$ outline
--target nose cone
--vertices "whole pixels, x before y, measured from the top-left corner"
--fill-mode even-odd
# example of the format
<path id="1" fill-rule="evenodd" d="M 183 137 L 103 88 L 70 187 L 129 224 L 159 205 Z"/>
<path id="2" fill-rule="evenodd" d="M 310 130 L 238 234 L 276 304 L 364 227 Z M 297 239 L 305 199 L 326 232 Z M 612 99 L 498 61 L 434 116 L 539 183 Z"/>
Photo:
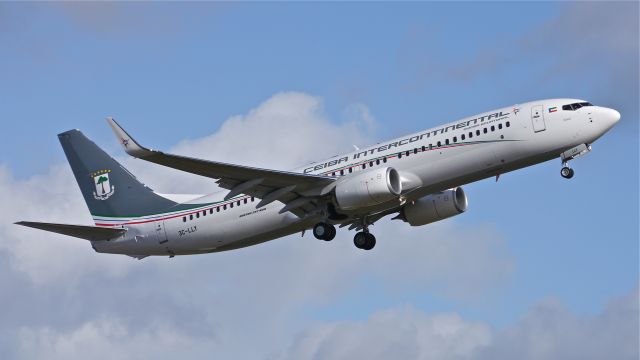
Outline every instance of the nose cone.
<path id="1" fill-rule="evenodd" d="M 610 127 L 611 127 L 617 123 L 620 119 L 621 118 L 621 114 L 617 111 L 613 109 L 609 108 L 602 108 L 602 120 L 608 123 Z"/>

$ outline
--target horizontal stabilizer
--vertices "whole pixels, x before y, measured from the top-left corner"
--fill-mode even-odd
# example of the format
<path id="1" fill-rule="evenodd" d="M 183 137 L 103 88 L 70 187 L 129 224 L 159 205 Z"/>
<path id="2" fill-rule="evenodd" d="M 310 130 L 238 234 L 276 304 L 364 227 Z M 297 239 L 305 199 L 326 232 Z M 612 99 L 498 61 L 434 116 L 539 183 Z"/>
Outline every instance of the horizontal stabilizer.
<path id="1" fill-rule="evenodd" d="M 57 233 L 83 239 L 94 241 L 104 241 L 119 237 L 126 232 L 126 229 L 118 228 L 108 228 L 91 226 L 63 224 L 47 223 L 22 221 L 15 223 L 15 224 Z"/>

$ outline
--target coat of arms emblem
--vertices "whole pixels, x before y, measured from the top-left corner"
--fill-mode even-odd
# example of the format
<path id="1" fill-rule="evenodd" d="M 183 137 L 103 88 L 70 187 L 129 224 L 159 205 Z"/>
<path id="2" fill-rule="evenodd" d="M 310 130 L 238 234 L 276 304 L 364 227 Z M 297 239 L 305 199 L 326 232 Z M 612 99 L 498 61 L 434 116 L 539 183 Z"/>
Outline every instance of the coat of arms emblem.
<path id="1" fill-rule="evenodd" d="M 96 200 L 105 200 L 115 193 L 115 186 L 110 184 L 109 174 L 112 170 L 101 170 L 91 173 L 95 187 L 95 190 L 93 194 Z"/>

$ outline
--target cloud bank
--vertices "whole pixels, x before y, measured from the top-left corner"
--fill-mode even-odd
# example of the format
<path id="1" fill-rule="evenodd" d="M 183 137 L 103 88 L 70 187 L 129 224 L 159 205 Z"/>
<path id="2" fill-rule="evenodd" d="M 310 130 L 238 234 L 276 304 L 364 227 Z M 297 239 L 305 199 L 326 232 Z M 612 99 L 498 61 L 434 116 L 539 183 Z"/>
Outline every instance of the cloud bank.
<path id="1" fill-rule="evenodd" d="M 552 358 L 590 333 L 581 331 L 574 338 L 558 337 L 565 347 L 549 347 L 541 329 L 562 319 L 562 332 L 586 321 L 596 328 L 605 323 L 599 316 L 587 321 L 554 303 L 533 309 L 523 320 L 503 331 L 491 328 L 488 324 L 467 320 L 457 313 L 431 314 L 409 306 L 374 312 L 367 320 L 318 323 L 316 313 L 349 299 L 361 299 L 363 286 L 367 286 L 366 293 L 385 294 L 397 302 L 417 296 L 430 296 L 472 306 L 484 302 L 511 280 L 515 265 L 503 236 L 489 224 L 472 228 L 450 219 L 425 228 L 412 228 L 401 222 L 381 221 L 372 228 L 380 240 L 374 252 L 356 250 L 351 241 L 352 234 L 341 230 L 335 240 L 329 243 L 296 235 L 237 251 L 199 256 L 134 260 L 127 257 L 94 253 L 86 242 L 8 224 L 19 219 L 90 223 L 88 213 L 67 164 L 53 166 L 47 174 L 17 181 L 8 168 L 0 168 L 0 212 L 7 221 L 0 225 L 0 287 L 11 290 L 0 293 L 0 302 L 6 310 L 0 325 L 0 350 L 8 358 L 122 358 L 199 358 L 213 354 L 225 358 L 342 358 L 359 354 L 374 358 L 441 358 L 462 359 L 493 354 L 513 354 L 510 344 L 519 342 Z M 218 131 L 202 138 L 182 141 L 170 151 L 193 156 L 279 168 L 290 168 L 319 157 L 348 150 L 353 142 L 370 143 L 375 121 L 363 104 L 350 105 L 342 122 L 331 121 L 323 110 L 322 99 L 301 93 L 278 93 L 246 114 L 229 118 Z M 213 188 L 211 180 L 182 174 L 128 158 L 125 165 L 162 192 L 190 192 Z M 610 328 L 638 329 L 627 321 L 638 310 L 623 300 L 613 305 L 614 311 L 604 310 Z M 622 337 L 601 343 L 604 349 L 624 342 L 629 353 L 630 341 Z M 241 141 L 255 146 L 240 148 Z"/>

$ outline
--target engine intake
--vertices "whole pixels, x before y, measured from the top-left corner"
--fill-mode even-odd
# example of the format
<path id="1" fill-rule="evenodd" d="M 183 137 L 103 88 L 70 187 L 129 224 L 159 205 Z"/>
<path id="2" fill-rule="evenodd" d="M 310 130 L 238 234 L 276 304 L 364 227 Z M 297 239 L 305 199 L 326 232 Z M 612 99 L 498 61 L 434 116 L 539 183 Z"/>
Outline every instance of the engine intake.
<path id="1" fill-rule="evenodd" d="M 466 211 L 468 204 L 466 195 L 462 187 L 458 187 L 438 193 L 429 195 L 406 204 L 402 209 L 398 217 L 413 226 L 420 226 L 451 217 L 462 213 Z"/>
<path id="2" fill-rule="evenodd" d="M 345 210 L 351 210 L 380 204 L 398 197 L 403 189 L 398 171 L 391 167 L 386 167 L 367 171 L 342 178 L 340 182 L 336 185 L 335 191 L 336 201 L 340 209 Z"/>

